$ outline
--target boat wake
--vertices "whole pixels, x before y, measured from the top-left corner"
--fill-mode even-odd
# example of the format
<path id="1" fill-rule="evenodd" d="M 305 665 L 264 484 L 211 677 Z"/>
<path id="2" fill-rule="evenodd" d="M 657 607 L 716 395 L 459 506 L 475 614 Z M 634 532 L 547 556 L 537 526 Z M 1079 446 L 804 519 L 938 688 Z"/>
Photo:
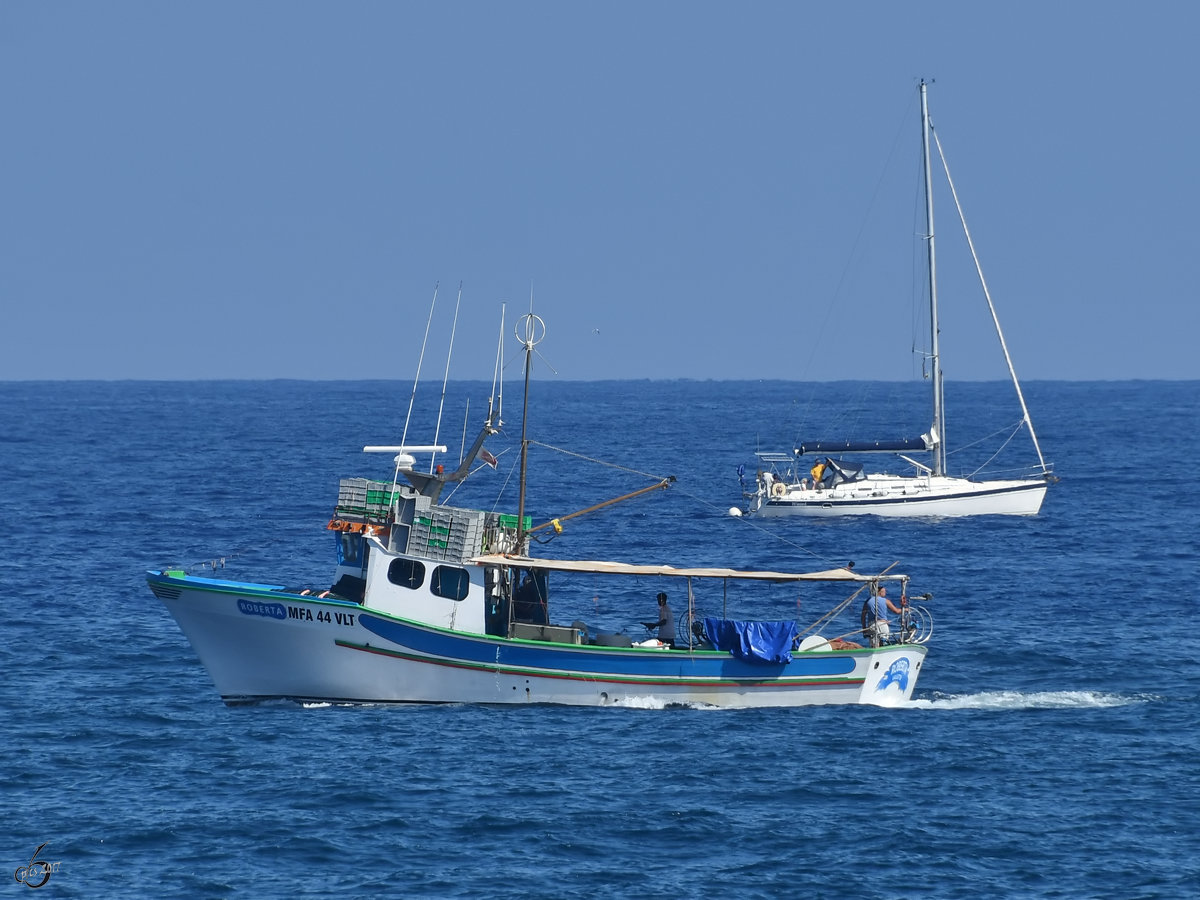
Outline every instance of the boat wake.
<path id="1" fill-rule="evenodd" d="M 1119 707 L 1150 702 L 1158 698 L 1145 694 L 1125 695 L 1088 691 L 1049 691 L 1041 692 L 996 691 L 973 694 L 955 695 L 936 695 L 927 699 L 915 699 L 904 705 L 910 708 L 923 709 L 985 709 L 1003 710 L 1026 709 L 1089 709 Z"/>
<path id="2" fill-rule="evenodd" d="M 876 701 L 872 706 L 900 709 L 957 710 L 1091 709 L 1120 707 L 1153 702 L 1162 698 L 1149 694 L 1136 694 L 1126 695 L 1089 691 L 1048 691 L 1040 692 L 995 691 L 960 695 L 934 693 L 930 697 L 907 700 L 897 697 L 888 702 Z M 737 710 L 751 707 L 721 707 L 697 701 L 682 701 L 649 695 L 638 697 L 625 697 L 607 704 L 613 708 L 662 710 L 667 709 L 706 710 Z M 341 704 L 324 701 L 305 701 L 300 704 L 305 709 L 323 709 L 341 706 L 374 706 L 369 703 L 351 703 Z M 284 705 L 295 706 L 294 701 L 280 701 Z"/>
<path id="3" fill-rule="evenodd" d="M 615 700 L 608 705 L 614 708 L 639 709 L 719 709 L 720 707 L 697 701 L 682 701 L 671 699 L 666 699 L 652 695 L 643 696 L 627 697 Z"/>

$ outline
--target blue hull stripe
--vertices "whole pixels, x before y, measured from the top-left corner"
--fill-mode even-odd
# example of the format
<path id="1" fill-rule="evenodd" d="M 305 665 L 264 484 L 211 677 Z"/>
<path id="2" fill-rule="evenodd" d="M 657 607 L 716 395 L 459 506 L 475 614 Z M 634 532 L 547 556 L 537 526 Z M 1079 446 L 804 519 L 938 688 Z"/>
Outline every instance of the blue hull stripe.
<path id="1" fill-rule="evenodd" d="M 1026 486 L 992 489 L 982 491 L 931 496 L 927 494 L 897 497 L 876 497 L 859 499 L 813 500 L 799 500 L 772 498 L 767 501 L 767 506 L 786 507 L 809 507 L 820 508 L 854 506 L 872 506 L 926 504 L 931 504 L 968 498 L 975 498 L 1043 489 L 1045 484 L 1038 482 Z"/>
<path id="2" fill-rule="evenodd" d="M 568 671 L 498 666 L 492 663 L 473 663 L 429 657 L 418 654 L 356 644 L 338 639 L 337 645 L 343 648 L 357 650 L 396 659 L 401 659 L 444 668 L 483 670 L 494 674 L 562 680 L 577 680 L 597 684 L 627 684 L 643 686 L 675 686 L 711 688 L 732 687 L 736 688 L 798 686 L 817 687 L 861 685 L 865 678 L 830 677 L 816 678 L 791 676 L 781 677 L 724 679 L 720 678 L 643 676 L 631 675 L 609 675 Z"/>
<path id="3" fill-rule="evenodd" d="M 561 677 L 621 676 L 656 679 L 677 683 L 681 678 L 774 681 L 845 676 L 854 671 L 853 655 L 793 657 L 791 664 L 757 665 L 738 660 L 728 653 L 713 651 L 630 650 L 507 640 L 458 634 L 416 626 L 363 613 L 358 620 L 362 626 L 391 643 L 407 649 L 406 658 L 419 658 L 429 662 L 431 656 L 445 664 L 538 672 Z"/>

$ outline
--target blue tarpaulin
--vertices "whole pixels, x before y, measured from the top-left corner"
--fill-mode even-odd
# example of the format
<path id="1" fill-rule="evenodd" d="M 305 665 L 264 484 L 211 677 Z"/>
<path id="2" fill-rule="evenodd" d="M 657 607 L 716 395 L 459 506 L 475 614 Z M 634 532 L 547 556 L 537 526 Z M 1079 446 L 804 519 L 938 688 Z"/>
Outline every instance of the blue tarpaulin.
<path id="1" fill-rule="evenodd" d="M 740 621 L 705 617 L 704 622 L 704 636 L 716 649 L 728 651 L 737 658 L 748 662 L 767 664 L 782 664 L 791 662 L 791 649 L 798 636 L 798 627 L 794 621 Z"/>

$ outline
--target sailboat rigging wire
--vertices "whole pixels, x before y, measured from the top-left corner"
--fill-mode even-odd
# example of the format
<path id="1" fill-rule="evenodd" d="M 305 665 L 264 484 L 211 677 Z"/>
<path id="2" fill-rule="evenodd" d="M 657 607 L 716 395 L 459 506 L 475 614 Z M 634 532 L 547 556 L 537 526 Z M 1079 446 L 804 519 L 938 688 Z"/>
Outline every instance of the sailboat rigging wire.
<path id="1" fill-rule="evenodd" d="M 989 458 L 976 468 L 968 477 L 974 477 L 986 469 L 988 465 L 996 459 L 1012 441 L 1025 423 L 1023 420 L 1019 420 L 1011 430 L 1005 439 Z M 950 453 L 957 453 L 989 440 L 999 434 L 1003 433 L 1004 429 L 998 429 L 990 434 L 975 441 L 957 448 Z"/>
<path id="2" fill-rule="evenodd" d="M 782 543 L 817 560 L 827 568 L 837 568 L 846 566 L 846 563 L 833 560 L 782 536 L 781 534 L 763 527 L 755 517 L 747 516 L 740 516 L 735 520 L 745 527 L 753 528 L 766 538 Z M 707 496 L 703 496 L 690 492 L 677 481 L 673 488 L 673 493 L 679 493 L 715 511 L 719 510 L 723 513 L 724 509 L 715 503 Z"/>
<path id="3" fill-rule="evenodd" d="M 965 220 L 965 215 L 958 197 L 939 138 L 931 122 L 928 128 L 933 137 L 964 232 L 988 306 L 1021 407 L 1025 422 L 1029 428 L 1031 437 L 1043 471 L 1046 471 L 1046 464 L 1035 433 L 1015 370 L 982 269 L 975 247 Z"/>
<path id="4" fill-rule="evenodd" d="M 453 347 L 457 321 L 461 302 L 462 288 L 462 282 L 460 281 L 452 325 L 442 390 L 433 444 L 438 446 L 448 379 L 451 358 Z M 430 470 L 431 475 L 435 470 L 436 452 L 431 455 Z"/>
<path id="5" fill-rule="evenodd" d="M 812 341 L 808 358 L 799 375 L 801 381 L 810 381 L 809 377 L 818 348 L 824 346 L 823 336 L 828 326 L 835 306 L 842 296 L 849 273 L 855 268 L 855 263 L 871 214 L 880 197 L 882 188 L 905 131 L 913 102 L 910 98 L 895 132 L 892 144 L 873 190 L 866 212 L 862 217 L 849 254 L 839 276 L 838 281 L 826 307 L 816 334 L 816 339 Z M 816 379 L 811 382 L 810 393 L 800 420 L 796 425 L 797 435 L 803 427 L 822 387 L 820 383 L 828 379 Z"/>

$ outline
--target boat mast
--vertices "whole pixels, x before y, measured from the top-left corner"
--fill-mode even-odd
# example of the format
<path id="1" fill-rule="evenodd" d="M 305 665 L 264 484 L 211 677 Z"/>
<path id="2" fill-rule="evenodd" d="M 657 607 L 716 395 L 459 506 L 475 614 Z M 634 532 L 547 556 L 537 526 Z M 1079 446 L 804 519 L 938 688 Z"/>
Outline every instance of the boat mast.
<path id="1" fill-rule="evenodd" d="M 518 553 L 525 554 L 524 543 L 528 535 L 524 528 L 528 440 L 526 435 L 529 404 L 529 390 L 534 346 L 544 337 L 545 329 L 543 321 L 531 312 L 521 317 L 524 335 L 520 323 L 515 330 L 516 337 L 523 344 L 525 352 L 525 370 L 523 416 L 522 420 L 521 441 L 518 514 L 516 532 L 516 544 Z"/>
<path id="2" fill-rule="evenodd" d="M 933 434 L 937 442 L 933 448 L 932 475 L 943 476 L 945 465 L 945 440 L 943 414 L 942 376 L 940 366 L 935 254 L 933 200 L 931 176 L 931 158 L 929 140 L 930 125 L 927 101 L 927 84 L 923 79 L 920 83 L 922 126 L 922 141 L 927 225 L 926 232 L 929 286 L 931 342 L 930 347 L 931 373 L 933 397 Z"/>

